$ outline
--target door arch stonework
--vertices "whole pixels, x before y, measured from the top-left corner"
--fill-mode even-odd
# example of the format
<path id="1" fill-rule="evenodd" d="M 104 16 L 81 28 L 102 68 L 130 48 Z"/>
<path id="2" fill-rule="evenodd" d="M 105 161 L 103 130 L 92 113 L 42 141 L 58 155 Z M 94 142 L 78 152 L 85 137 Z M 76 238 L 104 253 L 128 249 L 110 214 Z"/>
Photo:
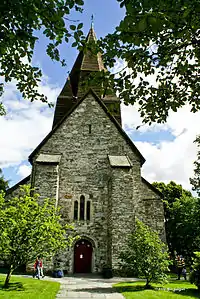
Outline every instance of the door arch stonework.
<path id="1" fill-rule="evenodd" d="M 91 273 L 92 271 L 92 262 L 93 248 L 92 244 L 89 240 L 85 239 L 81 239 L 76 242 L 74 246 L 74 273 Z"/>

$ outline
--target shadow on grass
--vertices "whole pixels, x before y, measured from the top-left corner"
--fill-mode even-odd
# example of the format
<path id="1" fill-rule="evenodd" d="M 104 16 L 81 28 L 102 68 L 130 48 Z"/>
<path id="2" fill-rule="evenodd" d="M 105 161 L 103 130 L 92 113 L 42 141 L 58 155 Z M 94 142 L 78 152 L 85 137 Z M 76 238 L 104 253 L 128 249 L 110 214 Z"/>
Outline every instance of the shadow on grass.
<path id="1" fill-rule="evenodd" d="M 115 286 L 112 288 L 116 289 L 114 290 L 120 293 L 127 292 L 135 292 L 147 290 L 148 289 L 145 289 L 144 285 L 134 285 L 130 286 Z M 153 286 L 152 288 L 151 286 L 150 290 L 154 290 Z"/>
<path id="2" fill-rule="evenodd" d="M 24 291 L 24 288 L 22 283 L 20 282 L 12 282 L 14 283 L 9 283 L 8 287 L 6 288 L 4 288 L 2 282 L 0 285 L 0 290 L 3 290 L 8 292 L 11 291 Z"/>
<path id="3" fill-rule="evenodd" d="M 186 289 L 184 288 L 181 289 L 181 287 L 176 289 L 174 287 L 174 289 L 162 287 L 151 287 L 150 290 L 152 290 L 156 292 L 159 291 L 166 291 L 184 296 L 189 296 L 195 298 L 200 298 L 200 294 L 198 290 L 197 289 L 189 288 Z M 129 292 L 133 293 L 136 292 L 148 290 L 150 289 L 145 289 L 144 285 L 130 285 L 128 286 L 114 286 L 115 291 L 120 293 Z M 175 282 L 174 283 L 175 285 Z"/>
<path id="4" fill-rule="evenodd" d="M 181 290 L 174 290 L 173 292 L 180 295 L 193 297 L 196 298 L 200 298 L 200 294 L 198 290 L 196 289 L 185 289 Z"/>

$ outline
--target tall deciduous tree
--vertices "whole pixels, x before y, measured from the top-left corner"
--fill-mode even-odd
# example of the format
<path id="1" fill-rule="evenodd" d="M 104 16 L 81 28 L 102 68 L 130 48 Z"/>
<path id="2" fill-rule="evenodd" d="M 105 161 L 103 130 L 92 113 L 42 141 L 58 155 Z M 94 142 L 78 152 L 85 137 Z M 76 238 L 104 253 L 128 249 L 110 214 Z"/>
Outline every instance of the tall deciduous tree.
<path id="1" fill-rule="evenodd" d="M 166 278 L 166 272 L 168 271 L 168 267 L 169 263 L 166 245 L 161 241 L 157 233 L 153 231 L 147 226 L 136 218 L 136 223 L 134 232 L 128 237 L 128 241 L 126 245 L 126 248 L 120 255 L 122 266 L 134 275 L 137 273 L 139 277 L 145 277 L 146 281 L 146 288 L 148 288 L 152 280 L 163 282 Z"/>
<path id="2" fill-rule="evenodd" d="M 72 231 L 73 227 L 69 225 L 62 226 L 60 220 L 61 220 L 53 200 L 47 199 L 41 200 L 38 194 L 30 195 L 30 190 L 29 186 L 24 186 L 18 196 L 6 198 L 2 192 L 0 196 L 0 259 L 6 262 L 9 268 L 5 282 L 5 287 L 8 287 L 9 282 L 12 272 L 21 265 L 25 264 L 34 260 L 36 256 L 40 255 L 44 257 L 52 256 L 53 255 L 61 250 L 65 249 L 70 246 L 73 240 Z"/>
<path id="3" fill-rule="evenodd" d="M 200 231 L 200 225 L 197 223 L 199 218 L 198 214 L 200 201 L 199 199 L 193 197 L 190 191 L 186 190 L 180 185 L 172 181 L 170 183 L 166 184 L 162 182 L 154 182 L 153 184 L 157 189 L 163 193 L 164 199 L 165 224 L 166 232 L 166 237 L 169 249 L 172 254 L 176 251 L 180 254 L 187 256 L 190 260 L 194 250 L 197 250 L 198 239 L 198 235 Z"/>
<path id="4" fill-rule="evenodd" d="M 105 39 L 101 40 L 101 45 L 105 52 L 105 61 L 112 67 L 116 58 L 125 60 L 127 67 L 124 68 L 124 72 L 119 73 L 117 79 L 113 80 L 113 84 L 115 84 L 121 98 L 125 99 L 125 103 L 138 103 L 140 108 L 140 113 L 145 123 L 158 122 L 165 122 L 170 110 L 175 111 L 179 108 L 189 103 L 191 106 L 191 111 L 196 113 L 200 108 L 200 16 L 200 0 L 117 0 L 125 10 L 125 16 L 116 29 L 114 33 L 108 35 Z M 147 76 L 152 74 L 155 78 L 154 84 L 150 83 Z"/>
<path id="5" fill-rule="evenodd" d="M 33 55 L 36 43 L 39 39 L 40 35 L 45 36 L 49 41 L 46 51 L 50 58 L 54 60 L 59 61 L 64 64 L 60 57 L 58 47 L 63 41 L 68 42 L 70 37 L 73 37 L 76 41 L 79 36 L 83 34 L 81 30 L 83 24 L 74 25 L 74 23 L 68 18 L 71 10 L 73 9 L 80 11 L 83 4 L 83 0 L 12 0 L 0 1 L 0 76 L 3 76 L 6 83 L 14 79 L 17 80 L 17 88 L 22 94 L 24 98 L 28 98 L 32 101 L 38 99 L 47 102 L 47 98 L 38 92 L 38 84 L 40 81 L 41 75 L 41 71 L 38 67 L 31 65 Z M 4 114 L 2 103 L 0 103 L 0 114 Z M 3 82 L 0 83 L 0 94 L 3 90 Z"/>
<path id="6" fill-rule="evenodd" d="M 180 199 L 176 199 L 169 209 L 170 213 L 170 219 L 169 224 L 171 244 L 173 244 L 173 248 L 180 254 L 184 255 L 185 259 L 186 257 L 189 263 L 191 261 L 195 251 L 199 250 L 200 236 L 200 198 L 189 197 L 184 195 Z"/>
<path id="7" fill-rule="evenodd" d="M 103 53 L 106 66 L 113 67 L 117 59 L 121 59 L 125 62 L 124 71 L 118 73 L 117 77 L 107 72 L 102 76 L 108 86 L 114 87 L 126 104 L 138 102 L 141 116 L 144 123 L 165 122 L 170 110 L 175 111 L 179 108 L 189 103 L 193 112 L 200 110 L 200 84 L 199 80 L 200 74 L 200 0 L 116 0 L 125 11 L 125 17 L 116 28 L 114 32 L 109 34 L 99 42 L 99 48 Z M 60 60 L 58 46 L 64 41 L 68 42 L 71 35 L 75 40 L 72 45 L 80 49 L 85 39 L 81 30 L 83 24 L 74 25 L 69 21 L 68 17 L 73 7 L 80 12 L 84 6 L 84 0 L 12 0 L 0 2 L 0 58 L 1 70 L 0 74 L 4 76 L 6 81 L 16 78 L 18 88 L 24 97 L 31 100 L 40 99 L 46 102 L 45 96 L 39 94 L 37 89 L 41 74 L 41 70 L 30 64 L 38 37 L 37 33 L 39 29 L 50 41 L 46 53 L 54 60 Z M 155 77 L 154 84 L 149 83 L 148 75 Z M 0 102 L 0 114 L 4 112 Z M 27 58 L 27 62 L 21 58 Z"/>

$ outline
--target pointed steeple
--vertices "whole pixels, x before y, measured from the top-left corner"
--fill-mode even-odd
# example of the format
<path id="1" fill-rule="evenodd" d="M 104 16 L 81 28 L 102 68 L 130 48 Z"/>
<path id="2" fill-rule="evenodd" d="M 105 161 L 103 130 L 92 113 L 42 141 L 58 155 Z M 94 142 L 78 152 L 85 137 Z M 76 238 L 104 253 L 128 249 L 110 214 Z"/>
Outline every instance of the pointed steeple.
<path id="1" fill-rule="evenodd" d="M 86 39 L 86 49 L 81 51 L 80 51 L 74 64 L 67 80 L 57 100 L 55 112 L 54 117 L 53 128 L 57 123 L 73 106 L 83 95 L 87 92 L 88 88 L 92 88 L 97 94 L 101 99 L 102 95 L 102 85 L 97 83 L 92 82 L 90 86 L 85 83 L 92 73 L 95 73 L 103 71 L 107 71 L 104 66 L 102 58 L 101 53 L 93 54 L 89 49 L 89 44 L 87 48 L 87 44 L 94 43 L 97 41 L 96 35 L 94 29 L 93 20 L 92 18 L 91 26 Z M 116 96 L 112 97 L 113 99 L 105 97 L 105 102 L 106 106 L 111 107 L 110 102 L 112 102 L 112 104 L 117 101 L 118 105 L 117 112 L 118 117 L 116 117 L 121 124 L 120 103 Z M 114 97 L 115 99 L 113 102 Z"/>

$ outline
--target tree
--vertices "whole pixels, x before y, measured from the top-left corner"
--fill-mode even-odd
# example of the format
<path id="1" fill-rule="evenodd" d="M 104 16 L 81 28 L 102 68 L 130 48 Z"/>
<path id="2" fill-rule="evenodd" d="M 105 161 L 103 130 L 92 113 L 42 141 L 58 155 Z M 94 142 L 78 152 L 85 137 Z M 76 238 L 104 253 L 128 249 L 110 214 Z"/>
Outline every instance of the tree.
<path id="1" fill-rule="evenodd" d="M 129 235 L 125 250 L 120 254 L 121 263 L 123 267 L 129 270 L 133 274 L 137 273 L 139 277 L 145 277 L 146 281 L 146 288 L 150 288 L 149 287 L 152 280 L 161 282 L 166 279 L 166 272 L 168 271 L 168 267 L 169 263 L 168 256 L 166 249 L 167 249 L 166 245 L 161 241 L 157 233 L 153 231 L 147 226 L 143 223 L 137 219 L 136 220 L 135 230 L 133 234 Z"/>
<path id="2" fill-rule="evenodd" d="M 125 66 L 123 71 L 119 73 L 116 79 L 114 75 L 109 78 L 111 82 L 119 92 L 120 98 L 124 99 L 125 103 L 138 103 L 140 108 L 140 113 L 144 123 L 151 123 L 155 121 L 159 123 L 165 122 L 170 110 L 175 111 L 179 108 L 189 103 L 191 107 L 191 111 L 196 113 L 200 108 L 200 20 L 199 16 L 200 12 L 200 4 L 199 0 L 183 0 L 117 0 L 125 10 L 125 16 L 113 34 L 108 34 L 106 38 L 100 41 L 100 46 L 105 53 L 104 58 L 107 64 L 112 67 L 117 59 L 121 59 L 125 61 Z M 149 84 L 147 76 L 155 75 L 155 84 Z"/>
<path id="3" fill-rule="evenodd" d="M 170 183 L 166 184 L 162 182 L 154 182 L 153 185 L 155 187 L 163 194 L 164 199 L 163 201 L 164 205 L 165 225 L 166 233 L 166 237 L 169 249 L 172 255 L 175 251 L 179 252 L 183 250 L 184 250 L 184 248 L 180 243 L 180 246 L 178 242 L 176 239 L 176 222 L 178 218 L 178 215 L 176 218 L 176 211 L 177 203 L 182 197 L 187 198 L 191 198 L 191 202 L 192 200 L 192 195 L 190 191 L 186 190 L 180 185 L 175 183 L 176 182 L 171 181 Z M 174 206 L 175 201 L 176 205 Z M 180 211 L 181 213 L 181 208 Z"/>
<path id="4" fill-rule="evenodd" d="M 8 190 L 9 185 L 8 187 L 8 181 L 6 181 L 2 173 L 2 171 L 0 168 L 0 192 L 3 191 L 5 192 L 7 188 Z"/>
<path id="5" fill-rule="evenodd" d="M 170 234 L 171 244 L 173 244 L 173 248 L 180 254 L 184 255 L 189 263 L 191 263 L 193 255 L 193 252 L 199 250 L 200 234 L 200 221 L 199 223 L 200 215 L 200 198 L 189 197 L 183 195 L 180 199 L 176 199 L 169 209 L 170 213 L 170 219 L 168 229 L 170 230 Z"/>
<path id="6" fill-rule="evenodd" d="M 190 179 L 190 182 L 193 186 L 192 190 L 196 191 L 199 197 L 200 195 L 200 149 L 199 151 L 200 145 L 200 135 L 196 137 L 195 143 L 196 143 L 198 148 L 197 159 L 194 163 L 195 168 L 194 169 L 194 177 Z"/>
<path id="7" fill-rule="evenodd" d="M 122 59 L 124 63 L 124 69 L 116 75 L 105 72 L 102 77 L 107 87 L 114 88 L 118 92 L 121 99 L 127 104 L 139 103 L 139 110 L 144 123 L 165 122 L 170 110 L 175 111 L 179 108 L 189 103 L 193 112 L 200 110 L 200 84 L 199 80 L 200 74 L 200 0 L 116 0 L 125 11 L 125 17 L 116 28 L 114 32 L 101 39 L 98 44 L 98 49 L 102 52 L 106 66 L 112 68 L 118 59 Z M 38 35 L 38 30 L 50 40 L 46 53 L 53 59 L 60 61 L 58 46 L 64 41 L 68 42 L 71 36 L 75 40 L 72 45 L 80 50 L 85 44 L 85 38 L 81 29 L 84 24 L 80 23 L 76 26 L 67 18 L 73 8 L 81 12 L 85 1 L 81 0 L 33 0 L 9 0 L 9 4 L 4 0 L 0 5 L 0 53 L 1 75 L 5 76 L 6 83 L 13 79 L 17 79 L 17 87 L 24 97 L 31 100 L 40 99 L 46 103 L 47 99 L 36 91 L 41 77 L 41 69 L 30 65 Z M 150 84 L 147 77 L 155 75 L 155 84 Z M 0 103 L 0 112 L 4 112 Z M 27 64 L 23 58 L 27 58 Z"/>
<path id="8" fill-rule="evenodd" d="M 44 257 L 52 256 L 61 250 L 71 245 L 73 240 L 72 231 L 73 227 L 69 225 L 62 226 L 60 217 L 54 201 L 49 199 L 45 199 L 41 202 L 39 195 L 35 193 L 31 196 L 29 186 L 23 186 L 18 196 L 6 198 L 2 192 L 0 196 L 0 259 L 6 262 L 9 268 L 4 286 L 8 287 L 10 278 L 13 271 L 21 265 L 34 260 L 36 256 L 41 255 Z"/>
<path id="9" fill-rule="evenodd" d="M 198 288 L 199 291 L 200 289 L 200 252 L 194 252 L 195 256 L 193 259 L 193 266 L 192 264 L 193 269 L 190 275 L 190 282 L 195 284 Z"/>
<path id="10" fill-rule="evenodd" d="M 31 101 L 39 99 L 47 103 L 47 98 L 43 95 L 38 93 L 38 84 L 40 81 L 42 73 L 38 67 L 31 65 L 32 59 L 34 53 L 36 41 L 38 41 L 40 35 L 45 36 L 49 41 L 46 51 L 52 60 L 60 61 L 64 66 L 64 62 L 60 57 L 58 47 L 63 41 L 68 42 L 71 36 L 76 41 L 83 33 L 81 30 L 83 24 L 79 23 L 77 27 L 68 17 L 72 8 L 80 12 L 83 4 L 83 0 L 33 0 L 9 0 L 7 1 L 1 1 L 0 6 L 0 75 L 4 77 L 6 83 L 14 79 L 17 80 L 17 89 L 21 92 L 23 97 L 31 100 Z M 0 115 L 5 113 L 2 103 L 0 103 Z M 3 91 L 3 82 L 0 85 L 0 95 Z"/>

